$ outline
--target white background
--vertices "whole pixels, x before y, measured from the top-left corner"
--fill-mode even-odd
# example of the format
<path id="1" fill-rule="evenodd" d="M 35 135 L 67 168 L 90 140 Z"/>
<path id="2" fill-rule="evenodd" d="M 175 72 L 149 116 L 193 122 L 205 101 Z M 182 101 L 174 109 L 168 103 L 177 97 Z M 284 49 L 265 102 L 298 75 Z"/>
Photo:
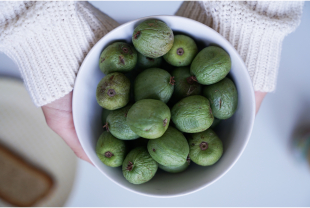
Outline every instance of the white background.
<path id="1" fill-rule="evenodd" d="M 72 193 L 66 204 L 68 206 L 158 206 L 278 206 L 310 206 L 310 170 L 306 163 L 302 163 L 295 159 L 291 151 L 291 140 L 294 136 L 294 132 L 305 125 L 310 131 L 310 2 L 306 2 L 304 8 L 301 24 L 296 31 L 285 38 L 283 45 L 276 92 L 267 95 L 257 116 L 251 138 L 242 156 L 233 168 L 217 182 L 206 188 L 193 194 L 177 198 L 161 199 L 141 196 L 126 190 L 113 183 L 92 166 L 80 160 L 77 175 Z M 182 2 L 173 2 L 90 2 L 121 24 L 134 19 L 152 15 L 173 15 Z M 4 54 L 0 53 L 0 76 L 6 75 L 20 77 L 18 69 L 14 62 L 7 58 Z"/>

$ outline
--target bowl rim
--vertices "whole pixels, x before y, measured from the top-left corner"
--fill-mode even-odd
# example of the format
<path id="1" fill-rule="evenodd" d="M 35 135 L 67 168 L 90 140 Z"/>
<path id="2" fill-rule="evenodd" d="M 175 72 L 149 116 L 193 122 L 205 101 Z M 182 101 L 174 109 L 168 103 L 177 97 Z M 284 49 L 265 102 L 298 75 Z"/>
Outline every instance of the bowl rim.
<path id="1" fill-rule="evenodd" d="M 239 54 L 235 48 L 231 44 L 231 43 L 215 30 L 212 28 L 196 20 L 185 17 L 173 15 L 152 15 L 132 20 L 123 24 L 122 24 L 108 32 L 107 34 L 100 38 L 87 54 L 78 70 L 84 67 L 85 62 L 90 58 L 90 55 L 94 49 L 96 45 L 100 44 L 103 40 L 113 32 L 127 26 L 127 25 L 144 20 L 148 19 L 157 18 L 171 18 L 184 19 L 192 21 L 199 24 L 204 27 L 206 27 L 213 32 L 217 33 L 219 37 L 221 42 L 224 42 L 229 45 L 236 55 L 236 57 L 240 62 L 242 66 L 243 64 L 242 70 L 245 70 L 246 77 L 246 81 L 251 87 L 251 94 L 250 99 L 252 106 L 252 111 L 249 116 L 250 120 L 250 124 L 246 134 L 246 139 L 240 151 L 237 156 L 231 164 L 219 175 L 212 181 L 203 185 L 195 190 L 189 191 L 185 193 L 162 195 L 149 194 L 137 191 L 121 184 L 117 181 L 113 179 L 95 164 L 89 156 L 89 158 L 95 167 L 109 179 L 121 187 L 129 191 L 145 196 L 159 198 L 170 198 L 183 196 L 191 194 L 199 191 L 214 183 L 224 176 L 236 163 L 239 159 L 244 151 L 248 143 L 253 129 L 255 117 L 255 112 L 256 106 L 254 92 L 254 88 L 248 72 L 244 62 Z M 73 88 L 72 104 L 72 108 L 73 122 L 75 127 L 75 118 L 77 117 L 77 113 L 74 109 L 77 104 L 77 93 Z M 88 156 L 87 151 L 84 147 L 83 140 L 78 136 L 80 135 L 79 130 L 75 128 L 78 139 L 81 145 L 87 156 Z M 79 71 L 75 81 L 75 85 L 80 82 L 81 78 Z"/>

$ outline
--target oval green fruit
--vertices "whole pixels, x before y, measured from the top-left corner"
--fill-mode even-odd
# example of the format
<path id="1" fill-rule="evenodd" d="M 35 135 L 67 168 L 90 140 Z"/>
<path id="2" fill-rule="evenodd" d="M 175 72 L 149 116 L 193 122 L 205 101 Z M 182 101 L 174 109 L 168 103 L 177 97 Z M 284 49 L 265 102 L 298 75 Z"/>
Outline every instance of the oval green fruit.
<path id="1" fill-rule="evenodd" d="M 129 152 L 124 161 L 122 167 L 122 171 L 124 176 L 130 183 L 137 184 L 141 184 L 146 182 L 152 179 L 157 171 L 158 167 L 158 165 L 156 161 L 152 158 L 145 147 L 137 147 Z"/>
<path id="2" fill-rule="evenodd" d="M 163 170 L 170 173 L 178 173 L 182 172 L 187 169 L 190 164 L 190 161 L 189 156 L 187 160 L 183 165 L 179 166 L 164 166 L 160 164 L 158 164 L 158 167 Z"/>
<path id="3" fill-rule="evenodd" d="M 189 67 L 181 67 L 174 69 L 172 72 L 172 77 L 173 75 L 175 81 L 174 90 L 171 100 L 175 101 L 173 102 L 175 103 L 186 97 L 190 96 L 191 95 L 197 95 L 201 94 L 201 85 L 197 82 L 195 80 L 193 76 L 191 76 Z"/>
<path id="4" fill-rule="evenodd" d="M 159 20 L 153 19 L 148 19 L 139 24 L 134 30 L 132 37 L 133 44 L 138 51 L 145 56 L 151 58 L 157 58 L 164 55 L 170 50 L 172 46 L 174 41 L 174 37 L 173 32 L 167 25 L 167 24 Z"/>
<path id="5" fill-rule="evenodd" d="M 183 35 L 175 35 L 174 38 L 174 42 L 172 48 L 163 57 L 168 63 L 174 66 L 180 67 L 181 66 L 186 66 L 190 65 L 195 56 L 197 55 L 198 51 L 197 45 L 193 39 L 187 36 Z"/>
<path id="6" fill-rule="evenodd" d="M 197 164 L 203 166 L 208 166 L 212 165 L 218 161 L 222 155 L 223 153 L 223 146 L 222 142 L 216 134 L 212 129 L 209 129 L 203 132 L 192 134 L 190 139 L 189 140 L 190 151 L 189 155 L 192 161 Z"/>
<path id="7" fill-rule="evenodd" d="M 140 70 L 151 68 L 153 68 L 160 67 L 162 62 L 162 57 L 155 58 L 151 58 L 147 57 L 140 53 L 138 53 L 137 69 L 138 68 Z"/>
<path id="8" fill-rule="evenodd" d="M 145 99 L 137 102 L 132 106 L 128 112 L 127 117 L 127 122 L 132 131 L 138 135 L 144 138 L 151 139 L 155 139 L 161 137 L 165 132 L 168 128 L 171 116 L 170 109 L 166 104 L 161 101 L 152 99 Z"/>
<path id="9" fill-rule="evenodd" d="M 187 157 L 189 153 L 189 147 L 186 139 L 182 133 L 173 127 L 170 126 L 167 130 L 162 136 L 158 138 L 153 140 L 149 140 L 147 147 L 148 151 L 154 160 L 160 164 L 166 166 L 179 166 L 183 165 L 186 161 Z"/>
<path id="10" fill-rule="evenodd" d="M 132 105 L 130 105 L 123 108 L 112 111 L 108 116 L 106 120 L 106 126 L 110 133 L 117 138 L 123 140 L 131 140 L 139 138 L 139 136 L 132 131 L 128 125 L 126 120 L 127 116 L 127 114 Z"/>
<path id="11" fill-rule="evenodd" d="M 128 104 L 130 95 L 130 82 L 128 78 L 123 74 L 121 73 L 115 72 L 105 76 L 102 80 L 98 83 L 96 93 L 96 98 L 99 105 L 104 108 L 110 110 L 114 110 L 125 106 Z"/>
<path id="12" fill-rule="evenodd" d="M 134 84 L 134 92 L 135 100 L 138 101 L 144 99 L 155 99 L 160 100 L 165 103 L 167 103 L 171 97 L 173 93 L 174 89 L 174 80 L 172 76 L 166 71 L 162 69 L 158 68 L 151 68 L 145 70 L 137 76 L 137 77 Z"/>
<path id="13" fill-rule="evenodd" d="M 112 167 L 117 167 L 121 166 L 126 155 L 126 151 L 127 149 L 124 141 L 120 140 L 116 138 L 111 134 L 106 131 L 102 133 L 97 142 L 96 149 L 96 153 L 99 159 L 106 165 Z"/>
<path id="14" fill-rule="evenodd" d="M 99 64 L 100 69 L 104 74 L 108 74 L 114 72 L 128 72 L 132 70 L 136 65 L 137 61 L 137 52 L 134 47 L 126 43 L 122 42 L 117 42 L 110 44 L 108 47 L 103 50 L 100 57 Z"/>
<path id="15" fill-rule="evenodd" d="M 174 105 L 171 111 L 172 120 L 175 125 L 180 131 L 188 133 L 195 133 L 204 131 L 209 128 L 212 124 L 214 119 L 210 105 L 208 99 L 200 95 L 195 95 L 184 98 L 180 101 Z"/>
<path id="16" fill-rule="evenodd" d="M 190 70 L 191 74 L 193 74 L 196 78 L 200 84 L 207 85 L 213 84 L 223 79 L 229 72 L 231 68 L 231 60 L 229 55 L 226 51 L 219 47 L 215 46 L 209 46 L 200 51 L 194 59 L 191 65 Z"/>
<path id="17" fill-rule="evenodd" d="M 237 90 L 234 84 L 230 79 L 226 77 L 222 80 L 212 85 L 206 86 L 203 89 L 203 95 L 208 98 L 210 102 L 212 111 L 214 116 L 215 117 L 219 119 L 227 119 L 231 117 L 235 112 L 237 108 L 238 102 L 238 95 Z"/>

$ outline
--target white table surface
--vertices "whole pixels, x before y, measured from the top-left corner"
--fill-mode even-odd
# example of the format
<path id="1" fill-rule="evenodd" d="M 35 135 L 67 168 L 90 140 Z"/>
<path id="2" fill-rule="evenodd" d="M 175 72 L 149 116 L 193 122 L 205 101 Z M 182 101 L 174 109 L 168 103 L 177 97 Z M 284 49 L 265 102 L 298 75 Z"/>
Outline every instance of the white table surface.
<path id="1" fill-rule="evenodd" d="M 280 206 L 310 206 L 310 168 L 304 163 L 298 162 L 293 156 L 290 150 L 292 134 L 295 130 L 305 125 L 310 129 L 310 21 L 310 2 L 306 2 L 304 8 L 301 24 L 296 31 L 285 38 L 283 45 L 277 87 L 276 91 L 267 95 L 257 116 L 251 138 L 242 156 L 233 168 L 217 182 L 199 192 L 178 198 L 161 199 L 142 196 L 123 189 L 108 179 L 92 166 L 83 161 L 79 161 L 78 171 L 74 187 L 66 206 L 156 206 Z M 182 2 L 90 2 L 120 23 L 124 23 L 137 18 L 153 15 L 173 15 Z M 16 64 L 0 52 L 0 75 L 20 77 Z"/>

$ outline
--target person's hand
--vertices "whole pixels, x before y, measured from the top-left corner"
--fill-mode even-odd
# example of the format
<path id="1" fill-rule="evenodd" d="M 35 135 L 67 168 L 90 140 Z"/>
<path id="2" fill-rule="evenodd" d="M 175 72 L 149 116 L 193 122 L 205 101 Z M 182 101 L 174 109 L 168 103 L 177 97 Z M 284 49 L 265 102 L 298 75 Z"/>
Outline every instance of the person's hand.
<path id="1" fill-rule="evenodd" d="M 72 110 L 72 90 L 70 93 L 59 99 L 53 102 L 42 107 L 43 112 L 47 123 L 49 127 L 61 137 L 73 151 L 79 158 L 88 162 L 92 164 L 90 160 L 84 151 L 78 139 L 75 129 L 73 121 Z"/>
<path id="2" fill-rule="evenodd" d="M 256 114 L 257 114 L 260 108 L 262 102 L 267 93 L 268 92 L 265 92 L 255 91 L 255 95 L 256 107 Z"/>

